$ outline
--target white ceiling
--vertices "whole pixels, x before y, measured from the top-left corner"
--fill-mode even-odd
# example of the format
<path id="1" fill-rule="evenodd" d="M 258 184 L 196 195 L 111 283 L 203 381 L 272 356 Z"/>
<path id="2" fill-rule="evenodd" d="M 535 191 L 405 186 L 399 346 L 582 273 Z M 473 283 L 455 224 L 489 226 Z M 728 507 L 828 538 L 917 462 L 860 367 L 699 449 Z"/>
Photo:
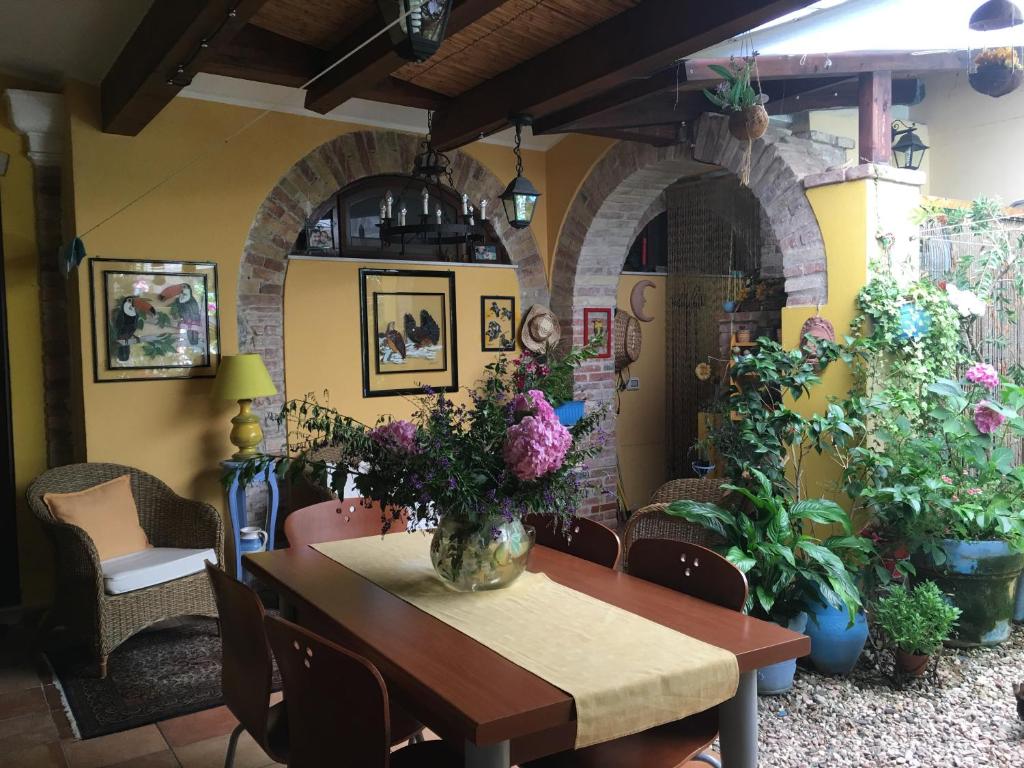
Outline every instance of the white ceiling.
<path id="1" fill-rule="evenodd" d="M 0 0 L 0 70 L 38 81 L 45 85 L 58 86 L 68 77 L 98 84 L 105 74 L 154 0 Z"/>

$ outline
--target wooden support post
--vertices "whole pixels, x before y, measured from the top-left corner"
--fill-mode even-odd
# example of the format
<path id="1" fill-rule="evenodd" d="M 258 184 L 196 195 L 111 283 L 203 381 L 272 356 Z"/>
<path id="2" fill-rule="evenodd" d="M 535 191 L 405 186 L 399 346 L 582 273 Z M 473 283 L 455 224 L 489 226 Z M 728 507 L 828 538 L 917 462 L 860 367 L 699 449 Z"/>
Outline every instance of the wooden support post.
<path id="1" fill-rule="evenodd" d="M 859 159 L 861 163 L 889 164 L 891 156 L 891 121 L 892 85 L 891 71 L 879 71 L 860 74 L 859 79 Z"/>

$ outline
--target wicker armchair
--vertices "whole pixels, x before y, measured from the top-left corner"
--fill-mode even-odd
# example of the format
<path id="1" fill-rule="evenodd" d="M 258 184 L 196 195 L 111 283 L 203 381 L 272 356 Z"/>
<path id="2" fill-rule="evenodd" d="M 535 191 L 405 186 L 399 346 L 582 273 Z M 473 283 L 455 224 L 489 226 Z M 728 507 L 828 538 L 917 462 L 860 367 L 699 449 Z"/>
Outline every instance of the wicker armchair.
<path id="1" fill-rule="evenodd" d="M 220 513 L 208 504 L 181 498 L 160 480 L 140 470 L 115 464 L 83 463 L 54 468 L 37 477 L 28 488 L 26 497 L 33 514 L 41 521 L 55 548 L 57 572 L 56 596 L 48 624 L 60 623 L 90 643 L 99 663 L 100 677 L 105 677 L 108 655 L 128 638 L 150 625 L 165 619 L 186 615 L 218 616 L 208 576 L 203 572 L 122 594 L 106 594 L 99 557 L 92 540 L 80 527 L 61 522 L 53 516 L 43 499 L 44 494 L 81 491 L 126 474 L 131 476 L 131 486 L 141 525 L 154 547 L 214 548 L 219 562 L 223 561 L 223 523 Z"/>
<path id="2" fill-rule="evenodd" d="M 718 504 L 722 501 L 723 494 L 720 488 L 720 480 L 708 478 L 687 478 L 669 481 L 656 490 L 648 504 L 633 513 L 628 520 L 623 538 L 623 570 L 628 570 L 629 553 L 632 544 L 639 539 L 665 539 L 692 543 L 711 548 L 718 544 L 718 538 L 705 528 L 669 514 L 665 511 L 671 502 L 685 499 Z"/>

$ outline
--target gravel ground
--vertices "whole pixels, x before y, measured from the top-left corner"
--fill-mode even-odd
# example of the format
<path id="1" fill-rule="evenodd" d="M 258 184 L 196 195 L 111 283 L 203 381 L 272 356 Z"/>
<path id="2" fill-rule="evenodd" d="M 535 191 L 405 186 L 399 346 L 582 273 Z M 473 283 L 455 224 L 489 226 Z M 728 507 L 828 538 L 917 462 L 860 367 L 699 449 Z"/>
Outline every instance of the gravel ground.
<path id="1" fill-rule="evenodd" d="M 1011 640 L 996 649 L 948 651 L 939 668 L 939 683 L 934 687 L 916 681 L 903 691 L 893 690 L 863 656 L 861 664 L 848 679 L 830 678 L 800 669 L 793 690 L 785 695 L 759 698 L 761 733 L 761 765 L 767 768 L 872 768 L 886 766 L 997 768 L 1024 768 L 1024 722 L 1018 720 L 1010 683 L 1024 681 L 1024 627 L 1016 627 Z"/>

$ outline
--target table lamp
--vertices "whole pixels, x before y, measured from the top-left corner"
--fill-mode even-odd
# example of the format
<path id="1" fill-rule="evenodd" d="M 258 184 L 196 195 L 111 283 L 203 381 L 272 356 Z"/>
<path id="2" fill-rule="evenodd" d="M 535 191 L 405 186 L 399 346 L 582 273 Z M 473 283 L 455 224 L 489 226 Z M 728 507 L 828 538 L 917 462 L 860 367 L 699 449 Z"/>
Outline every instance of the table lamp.
<path id="1" fill-rule="evenodd" d="M 250 410 L 253 398 L 277 395 L 277 390 L 260 356 L 253 353 L 228 356 L 222 356 L 215 382 L 214 396 L 220 399 L 238 401 L 240 412 L 231 420 L 233 425 L 230 434 L 231 443 L 239 449 L 231 458 L 237 460 L 245 460 L 259 455 L 258 448 L 263 438 L 259 417 Z"/>

